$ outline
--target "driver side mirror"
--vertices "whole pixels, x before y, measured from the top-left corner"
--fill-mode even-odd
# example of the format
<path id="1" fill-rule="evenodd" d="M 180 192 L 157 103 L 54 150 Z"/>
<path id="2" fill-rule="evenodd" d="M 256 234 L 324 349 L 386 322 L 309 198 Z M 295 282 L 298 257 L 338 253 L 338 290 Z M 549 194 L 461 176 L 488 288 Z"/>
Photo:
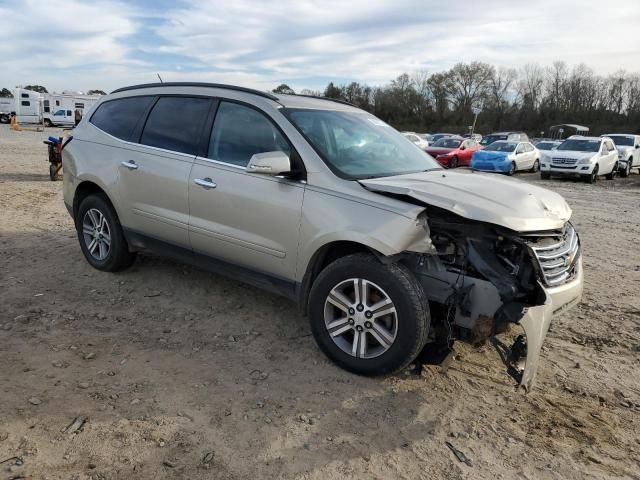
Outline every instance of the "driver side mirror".
<path id="1" fill-rule="evenodd" d="M 463 144 L 460 148 L 460 150 L 465 150 L 466 148 L 465 144 L 464 146 Z"/>
<path id="2" fill-rule="evenodd" d="M 291 164 L 289 156 L 285 152 L 279 151 L 273 151 L 271 152 L 267 152 L 255 154 L 252 156 L 246 169 L 250 173 L 263 174 L 275 176 L 291 173 Z"/>

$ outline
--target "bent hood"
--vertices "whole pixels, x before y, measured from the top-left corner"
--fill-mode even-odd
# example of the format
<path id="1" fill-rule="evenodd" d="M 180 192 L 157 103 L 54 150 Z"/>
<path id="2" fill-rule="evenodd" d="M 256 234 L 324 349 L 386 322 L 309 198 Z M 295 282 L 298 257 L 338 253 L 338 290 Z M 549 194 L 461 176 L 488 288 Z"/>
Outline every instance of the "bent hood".
<path id="1" fill-rule="evenodd" d="M 512 178 L 466 171 L 446 171 L 439 170 L 435 171 L 364 180 L 359 181 L 366 188 L 372 191 L 406 195 L 426 204 L 445 209 L 466 218 L 502 226 L 517 232 L 541 231 L 561 228 L 569 219 L 572 212 L 565 200 L 557 193 Z"/>

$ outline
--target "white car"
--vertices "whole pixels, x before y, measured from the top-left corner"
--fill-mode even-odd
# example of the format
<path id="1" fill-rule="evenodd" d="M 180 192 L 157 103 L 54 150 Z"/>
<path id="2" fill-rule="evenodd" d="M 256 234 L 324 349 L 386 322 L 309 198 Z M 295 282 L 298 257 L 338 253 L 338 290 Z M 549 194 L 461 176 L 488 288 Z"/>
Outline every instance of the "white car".
<path id="1" fill-rule="evenodd" d="M 608 134 L 603 136 L 612 139 L 618 152 L 618 158 L 620 175 L 623 177 L 627 177 L 633 168 L 638 168 L 640 174 L 640 135 L 626 134 Z"/>
<path id="2" fill-rule="evenodd" d="M 429 142 L 421 137 L 417 134 L 412 132 L 402 132 L 403 135 L 413 143 L 417 146 L 422 149 L 429 147 Z"/>
<path id="3" fill-rule="evenodd" d="M 541 178 L 547 179 L 554 175 L 571 175 L 584 177 L 589 183 L 594 183 L 600 175 L 606 175 L 607 180 L 613 180 L 618 170 L 618 153 L 612 139 L 608 137 L 591 137 L 574 135 L 567 139 L 554 150 L 545 155 L 541 164 Z"/>

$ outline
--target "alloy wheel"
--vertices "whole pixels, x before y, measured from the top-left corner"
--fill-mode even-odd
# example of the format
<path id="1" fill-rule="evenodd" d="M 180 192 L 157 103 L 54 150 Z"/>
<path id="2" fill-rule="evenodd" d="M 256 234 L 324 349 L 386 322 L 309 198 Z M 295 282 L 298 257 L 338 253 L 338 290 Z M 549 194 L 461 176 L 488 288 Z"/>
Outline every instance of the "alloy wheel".
<path id="1" fill-rule="evenodd" d="M 100 261 L 106 259 L 109 254 L 111 243 L 111 232 L 107 221 L 104 215 L 98 209 L 90 208 L 85 214 L 83 218 L 82 227 L 83 238 L 87 249 L 93 258 Z"/>
<path id="2" fill-rule="evenodd" d="M 324 314 L 325 326 L 333 342 L 344 352 L 354 357 L 366 359 L 377 357 L 389 350 L 395 341 L 398 330 L 398 320 L 396 308 L 390 297 L 381 287 L 370 281 L 359 278 L 351 278 L 341 282 L 332 289 L 326 299 L 324 307 Z"/>

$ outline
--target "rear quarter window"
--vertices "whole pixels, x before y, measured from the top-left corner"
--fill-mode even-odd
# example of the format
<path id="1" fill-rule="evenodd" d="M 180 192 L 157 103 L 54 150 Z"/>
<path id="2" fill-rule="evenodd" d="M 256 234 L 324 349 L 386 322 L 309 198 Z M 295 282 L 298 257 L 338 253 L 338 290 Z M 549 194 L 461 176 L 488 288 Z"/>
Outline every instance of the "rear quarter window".
<path id="1" fill-rule="evenodd" d="M 126 141 L 130 141 L 136 127 L 141 118 L 154 99 L 156 97 L 150 96 L 139 96 L 112 100 L 102 103 L 91 117 L 90 122 L 98 128 L 115 137 Z"/>

